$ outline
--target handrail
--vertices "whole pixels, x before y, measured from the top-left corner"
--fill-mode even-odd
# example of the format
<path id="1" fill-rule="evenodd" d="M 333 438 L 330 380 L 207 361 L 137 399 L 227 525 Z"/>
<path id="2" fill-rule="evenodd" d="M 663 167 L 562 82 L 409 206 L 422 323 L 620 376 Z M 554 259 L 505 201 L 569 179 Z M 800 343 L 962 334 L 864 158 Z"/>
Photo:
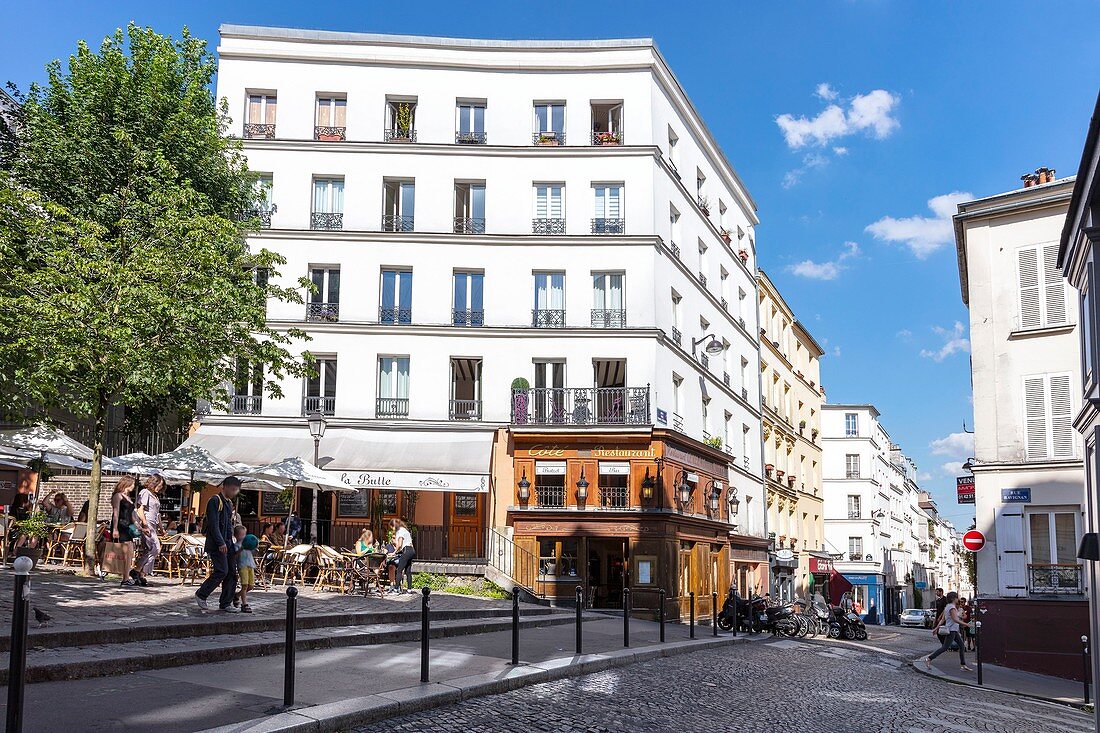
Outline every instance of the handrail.
<path id="1" fill-rule="evenodd" d="M 539 590 L 538 571 L 538 559 L 534 554 L 519 546 L 510 538 L 490 526 L 488 530 L 486 559 L 489 565 L 510 578 L 519 586 L 537 598 L 545 598 L 545 594 Z"/>

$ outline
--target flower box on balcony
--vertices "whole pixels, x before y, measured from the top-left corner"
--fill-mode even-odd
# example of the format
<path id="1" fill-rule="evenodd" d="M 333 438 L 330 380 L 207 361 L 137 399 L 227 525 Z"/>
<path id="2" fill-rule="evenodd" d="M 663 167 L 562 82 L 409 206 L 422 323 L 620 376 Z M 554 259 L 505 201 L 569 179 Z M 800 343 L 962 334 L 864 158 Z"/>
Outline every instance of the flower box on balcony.
<path id="1" fill-rule="evenodd" d="M 748 258 L 748 254 L 747 250 L 742 249 L 737 252 L 739 257 L 743 263 L 747 263 Z"/>
<path id="2" fill-rule="evenodd" d="M 559 146 L 560 142 L 558 136 L 552 133 L 550 134 L 542 134 L 537 137 L 536 141 L 536 145 L 543 146 Z"/>
<path id="3" fill-rule="evenodd" d="M 782 479 L 785 474 L 785 471 L 781 470 L 776 470 L 776 476 L 781 479 Z"/>
<path id="4" fill-rule="evenodd" d="M 726 245 L 730 244 L 732 240 L 730 230 L 721 227 L 720 232 L 720 236 Z"/>
<path id="5" fill-rule="evenodd" d="M 608 132 L 595 132 L 593 140 L 595 145 L 621 145 L 621 134 L 616 132 Z"/>
<path id="6" fill-rule="evenodd" d="M 787 475 L 788 486 L 793 487 L 794 484 L 796 480 L 796 476 L 792 475 Z"/>

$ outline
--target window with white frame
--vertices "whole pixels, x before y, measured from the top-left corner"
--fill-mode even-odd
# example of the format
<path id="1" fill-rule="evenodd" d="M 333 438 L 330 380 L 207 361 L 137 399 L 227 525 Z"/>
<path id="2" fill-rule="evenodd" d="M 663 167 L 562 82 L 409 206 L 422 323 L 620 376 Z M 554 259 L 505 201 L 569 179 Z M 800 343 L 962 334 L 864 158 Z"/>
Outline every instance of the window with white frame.
<path id="1" fill-rule="evenodd" d="M 1080 305 L 1079 322 L 1081 326 L 1081 333 L 1083 376 L 1083 381 L 1085 385 L 1091 384 L 1093 378 L 1094 364 L 1094 335 L 1093 330 L 1095 323 L 1092 307 L 1091 289 L 1093 282 L 1093 266 L 1091 262 L 1086 266 L 1083 286 L 1080 292 Z"/>
<path id="2" fill-rule="evenodd" d="M 413 272 L 409 270 L 401 270 L 393 268 L 382 268 L 381 273 L 381 286 L 379 322 L 387 324 L 411 324 L 411 294 L 413 282 Z"/>
<path id="3" fill-rule="evenodd" d="M 315 125 L 319 128 L 323 128 L 317 133 L 323 135 L 343 135 L 343 131 L 346 127 L 346 116 L 347 102 L 346 97 L 331 95 L 318 95 L 316 103 Z"/>
<path id="4" fill-rule="evenodd" d="M 594 193 L 594 218 L 592 224 L 592 233 L 623 234 L 624 224 L 622 201 L 623 188 L 621 184 L 598 184 L 593 187 Z"/>
<path id="5" fill-rule="evenodd" d="M 858 437 L 859 434 L 858 429 L 858 413 L 846 413 L 844 417 L 845 423 L 845 437 Z"/>
<path id="6" fill-rule="evenodd" d="M 624 297 L 623 293 L 624 281 L 624 275 L 620 272 L 593 272 L 593 325 L 602 325 L 610 327 L 623 327 Z"/>
<path id="7" fill-rule="evenodd" d="M 564 184 L 541 183 L 534 186 L 535 201 L 534 212 L 534 217 L 536 221 L 536 230 L 539 222 L 544 222 L 549 226 L 553 226 L 552 222 L 564 222 Z"/>
<path id="8" fill-rule="evenodd" d="M 848 538 L 848 546 L 849 558 L 852 560 L 859 560 L 863 558 L 863 538 L 854 536 Z"/>
<path id="9" fill-rule="evenodd" d="M 849 479 L 856 479 L 860 478 L 860 458 L 859 454 L 846 454 L 845 459 L 845 477 Z"/>
<path id="10" fill-rule="evenodd" d="M 482 144 L 486 143 L 485 128 L 485 115 L 486 105 L 484 101 L 458 101 L 456 105 L 456 141 L 460 143 L 473 144 Z"/>
<path id="11" fill-rule="evenodd" d="M 1051 565 L 1066 564 L 1076 564 L 1078 542 L 1076 513 L 1071 511 L 1060 511 L 1032 510 L 1028 509 L 1027 513 L 1029 540 L 1029 555 L 1031 563 Z"/>
<path id="12" fill-rule="evenodd" d="M 1057 265 L 1058 242 L 1024 247 L 1017 250 L 1017 270 L 1019 301 L 1019 329 L 1029 329 L 1068 324 L 1068 313 L 1065 294 L 1065 283 L 1061 270 Z"/>
<path id="13" fill-rule="evenodd" d="M 376 407 L 376 416 L 381 417 L 392 417 L 407 416 L 409 411 L 409 384 L 410 362 L 409 358 L 404 356 L 380 356 L 378 360 L 378 397 Z"/>
<path id="14" fill-rule="evenodd" d="M 861 496 L 857 495 L 847 495 L 847 501 L 848 519 L 857 519 L 861 518 Z"/>
<path id="15" fill-rule="evenodd" d="M 248 95 L 246 122 L 252 124 L 274 125 L 276 121 L 277 105 L 277 98 L 276 94 L 253 93 Z"/>
<path id="16" fill-rule="evenodd" d="M 316 178 L 313 183 L 313 214 L 342 214 L 344 199 L 344 179 L 328 178 Z"/>
<path id="17" fill-rule="evenodd" d="M 565 114 L 565 104 L 561 102 L 537 102 L 533 105 L 534 115 L 534 132 L 536 136 L 536 142 L 556 142 L 560 144 L 564 142 L 565 128 L 564 124 Z"/>
<path id="18" fill-rule="evenodd" d="M 1075 454 L 1075 440 L 1073 424 L 1073 405 L 1070 373 L 1024 376 L 1023 381 L 1023 393 L 1025 428 L 1025 451 L 1028 460 L 1044 460 L 1054 458 L 1072 458 Z"/>

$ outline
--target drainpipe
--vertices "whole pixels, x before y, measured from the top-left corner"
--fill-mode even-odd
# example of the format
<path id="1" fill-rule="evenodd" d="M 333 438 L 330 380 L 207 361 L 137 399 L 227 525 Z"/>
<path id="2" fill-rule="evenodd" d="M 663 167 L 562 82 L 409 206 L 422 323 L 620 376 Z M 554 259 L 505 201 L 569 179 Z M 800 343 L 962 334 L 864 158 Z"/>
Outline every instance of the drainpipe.
<path id="1" fill-rule="evenodd" d="M 768 520 L 766 496 L 767 489 L 763 469 L 766 443 L 763 435 L 762 424 L 763 411 L 762 404 L 763 380 L 760 368 L 759 301 L 759 280 L 758 275 L 753 278 L 754 284 L 754 292 L 757 320 L 754 326 L 754 339 L 756 343 L 757 357 L 756 371 L 758 379 L 758 391 L 757 406 L 759 415 L 760 439 L 760 466 L 762 471 L 760 475 L 762 490 L 761 503 L 763 522 L 763 536 L 766 540 L 769 536 L 768 527 Z M 771 567 L 773 547 L 769 544 L 768 559 L 769 587 L 771 584 Z"/>

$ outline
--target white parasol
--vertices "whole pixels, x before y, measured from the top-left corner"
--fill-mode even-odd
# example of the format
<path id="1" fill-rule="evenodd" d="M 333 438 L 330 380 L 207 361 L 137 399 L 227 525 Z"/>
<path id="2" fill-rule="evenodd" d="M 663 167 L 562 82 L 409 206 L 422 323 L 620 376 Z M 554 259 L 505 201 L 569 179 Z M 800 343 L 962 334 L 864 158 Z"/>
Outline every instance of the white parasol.
<path id="1" fill-rule="evenodd" d="M 357 489 L 343 483 L 329 473 L 321 470 L 297 457 L 290 457 L 278 462 L 254 468 L 242 475 L 274 482 L 284 486 L 297 487 L 346 493 L 355 493 Z"/>
<path id="2" fill-rule="evenodd" d="M 66 435 L 63 431 L 41 424 L 31 426 L 0 430 L 0 448 L 16 454 L 21 451 L 28 451 L 42 455 L 51 454 L 80 460 L 85 463 L 91 461 L 94 453 L 92 449 Z"/>

